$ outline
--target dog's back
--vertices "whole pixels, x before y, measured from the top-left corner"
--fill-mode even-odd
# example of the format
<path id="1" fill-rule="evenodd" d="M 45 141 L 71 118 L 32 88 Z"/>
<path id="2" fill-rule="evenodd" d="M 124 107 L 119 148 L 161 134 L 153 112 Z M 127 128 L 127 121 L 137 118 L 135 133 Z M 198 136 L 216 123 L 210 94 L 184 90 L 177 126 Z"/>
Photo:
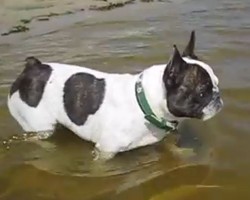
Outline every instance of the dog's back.
<path id="1" fill-rule="evenodd" d="M 134 103 L 137 107 L 134 95 L 130 93 L 134 91 L 134 84 L 135 76 L 127 74 L 110 74 L 94 70 L 87 68 L 70 65 L 54 63 L 42 63 L 35 58 L 31 57 L 26 60 L 25 68 L 12 85 L 10 91 L 8 99 L 8 106 L 12 115 L 22 127 L 25 132 L 36 132 L 53 131 L 57 123 L 62 124 L 84 139 L 90 140 L 95 142 L 97 136 L 92 132 L 99 132 L 106 129 L 102 123 L 105 122 L 107 127 L 109 123 L 113 123 L 111 119 L 116 119 L 121 118 L 120 120 L 125 119 L 123 113 L 129 112 L 128 109 Z M 120 116 L 116 116 L 116 111 L 119 106 Z M 132 95 L 131 100 L 129 95 Z"/>
<path id="2" fill-rule="evenodd" d="M 105 89 L 104 78 L 97 79 L 93 74 L 94 70 L 87 69 L 79 67 L 70 67 L 66 65 L 53 63 L 49 64 L 45 64 L 33 57 L 26 58 L 26 64 L 25 68 L 12 85 L 10 91 L 8 99 L 8 106 L 12 115 L 13 115 L 26 132 L 35 132 L 53 130 L 56 123 L 61 120 L 68 121 L 65 119 L 58 119 L 64 116 L 62 111 L 66 110 L 69 118 L 77 125 L 81 125 L 88 112 L 92 113 L 96 111 L 100 105 L 104 95 Z M 86 93 L 91 93 L 96 92 L 95 96 L 89 94 L 86 97 Z M 104 75 L 104 73 L 96 72 L 95 75 Z M 95 104 L 88 105 L 88 103 L 94 102 L 95 100 Z"/>

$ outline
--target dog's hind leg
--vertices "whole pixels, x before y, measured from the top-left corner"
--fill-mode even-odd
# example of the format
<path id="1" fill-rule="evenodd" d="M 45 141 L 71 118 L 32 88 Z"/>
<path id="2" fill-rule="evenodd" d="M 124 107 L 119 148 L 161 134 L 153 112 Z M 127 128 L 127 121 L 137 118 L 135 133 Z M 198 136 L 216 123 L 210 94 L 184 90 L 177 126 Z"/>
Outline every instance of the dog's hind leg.
<path id="1" fill-rule="evenodd" d="M 34 117 L 33 120 L 34 121 L 28 120 L 27 119 L 27 118 L 23 116 L 20 120 L 19 116 L 17 119 L 18 122 L 22 127 L 25 133 L 32 133 L 33 137 L 41 140 L 49 138 L 53 133 L 55 128 L 54 129 L 54 125 L 47 123 L 40 119 L 38 119 Z"/>
<path id="2" fill-rule="evenodd" d="M 28 139 L 31 140 L 43 140 L 47 139 L 53 135 L 55 128 L 56 122 L 47 120 L 49 118 L 39 116 L 39 117 L 35 118 L 37 117 L 32 118 L 35 120 L 31 121 L 26 121 L 26 122 L 28 129 L 24 129 L 26 133 L 34 133 L 31 135 L 33 136 Z"/>
<path id="3" fill-rule="evenodd" d="M 32 133 L 32 140 L 43 140 L 49 138 L 53 133 L 55 129 L 56 121 L 54 117 L 45 109 L 41 107 L 35 109 L 29 107 L 19 100 L 10 106 L 9 105 L 11 115 L 13 116 L 22 128 L 23 129 L 25 133 Z"/>
<path id="4" fill-rule="evenodd" d="M 28 137 L 25 139 L 30 141 L 33 140 L 45 140 L 49 138 L 49 137 L 53 135 L 54 131 L 55 130 L 46 130 L 48 131 L 42 131 L 36 132 L 30 137 Z"/>

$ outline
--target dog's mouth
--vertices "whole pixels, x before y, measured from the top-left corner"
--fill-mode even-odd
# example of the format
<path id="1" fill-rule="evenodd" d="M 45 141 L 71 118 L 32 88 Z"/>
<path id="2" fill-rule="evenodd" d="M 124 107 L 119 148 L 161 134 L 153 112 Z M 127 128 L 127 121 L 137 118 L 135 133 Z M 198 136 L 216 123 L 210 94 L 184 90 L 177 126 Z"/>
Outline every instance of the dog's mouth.
<path id="1" fill-rule="evenodd" d="M 224 104 L 222 99 L 218 96 L 219 97 L 209 103 L 203 110 L 202 113 L 203 111 L 202 120 L 205 121 L 211 119 L 213 117 L 222 110 L 223 106 L 223 104 Z"/>

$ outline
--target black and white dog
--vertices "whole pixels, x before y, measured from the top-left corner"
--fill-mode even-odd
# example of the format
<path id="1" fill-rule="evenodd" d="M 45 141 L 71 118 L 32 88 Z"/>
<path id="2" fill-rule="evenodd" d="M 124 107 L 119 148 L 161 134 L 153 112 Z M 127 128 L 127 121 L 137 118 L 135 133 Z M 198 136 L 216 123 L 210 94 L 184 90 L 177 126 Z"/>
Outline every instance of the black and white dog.
<path id="1" fill-rule="evenodd" d="M 171 129 L 175 129 L 177 124 L 185 118 L 195 118 L 206 120 L 212 117 L 222 109 L 223 103 L 219 93 L 218 80 L 211 67 L 198 59 L 194 53 L 195 41 L 195 34 L 193 30 L 187 46 L 181 56 L 175 44 L 173 53 L 168 64 L 154 65 L 138 74 L 134 75 L 128 74 L 110 74 L 78 66 L 55 63 L 43 63 L 33 57 L 26 58 L 26 67 L 12 85 L 8 98 L 8 106 L 11 114 L 18 122 L 25 132 L 37 132 L 37 138 L 44 139 L 53 134 L 56 124 L 60 124 L 66 127 L 85 140 L 92 141 L 99 152 L 99 156 L 103 158 L 112 158 L 116 153 L 155 143 L 163 139 Z"/>

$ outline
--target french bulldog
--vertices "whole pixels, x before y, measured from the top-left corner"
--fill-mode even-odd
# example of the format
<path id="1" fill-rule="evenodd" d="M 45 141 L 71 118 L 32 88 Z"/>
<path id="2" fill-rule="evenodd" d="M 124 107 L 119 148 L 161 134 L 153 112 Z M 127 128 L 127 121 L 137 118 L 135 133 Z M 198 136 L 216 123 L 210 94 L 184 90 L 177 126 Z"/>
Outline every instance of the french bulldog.
<path id="1" fill-rule="evenodd" d="M 24 69 L 11 86 L 8 98 L 8 107 L 10 112 L 25 132 L 34 132 L 38 139 L 46 139 L 52 135 L 57 124 L 64 126 L 83 139 L 94 143 L 98 158 L 109 159 L 121 152 L 152 144 L 160 141 L 172 130 L 176 129 L 178 124 L 185 119 L 193 118 L 207 120 L 216 115 L 223 108 L 223 103 L 218 86 L 219 82 L 211 67 L 199 59 L 194 53 L 195 43 L 195 32 L 192 31 L 190 39 L 182 55 L 174 44 L 173 52 L 167 64 L 154 65 L 137 74 L 127 74 L 107 73 L 80 66 L 56 63 L 44 63 L 33 57 L 26 58 L 26 64 Z"/>

